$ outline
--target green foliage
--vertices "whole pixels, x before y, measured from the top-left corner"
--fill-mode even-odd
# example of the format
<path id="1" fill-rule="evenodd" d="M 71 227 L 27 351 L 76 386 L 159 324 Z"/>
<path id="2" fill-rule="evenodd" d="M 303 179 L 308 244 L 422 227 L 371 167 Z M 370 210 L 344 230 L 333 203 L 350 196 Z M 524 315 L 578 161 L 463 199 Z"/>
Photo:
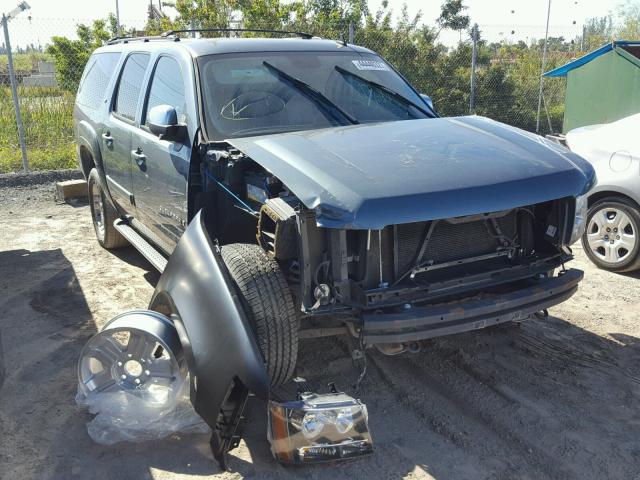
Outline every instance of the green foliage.
<path id="1" fill-rule="evenodd" d="M 226 28 L 240 26 L 245 28 L 304 31 L 326 38 L 347 38 L 350 23 L 354 28 L 356 43 L 379 53 L 415 86 L 418 91 L 431 96 L 438 112 L 444 116 L 469 114 L 471 63 L 471 45 L 468 29 L 471 22 L 463 0 L 443 0 L 440 15 L 424 24 L 421 15 L 410 16 L 405 6 L 395 13 L 384 0 L 375 12 L 369 9 L 365 0 L 176 0 L 177 17 L 173 19 L 167 17 L 149 21 L 144 32 L 151 35 L 173 29 L 198 28 Z M 111 15 L 105 20 L 77 26 L 78 41 L 56 36 L 46 53 L 35 51 L 15 55 L 17 69 L 31 70 L 39 59 L 55 59 L 59 89 L 22 88 L 21 99 L 31 162 L 37 166 L 69 166 L 75 164 L 71 119 L 74 94 L 84 67 L 92 51 L 117 33 L 115 17 Z M 543 42 L 491 43 L 479 41 L 476 77 L 475 113 L 535 132 Z M 577 37 L 569 41 L 560 36 L 548 38 L 547 69 L 555 68 L 578 56 L 581 43 L 586 51 L 598 47 L 615 37 L 640 38 L 640 4 L 633 0 L 620 7 L 615 15 L 589 20 L 585 26 L 585 38 Z M 0 172 L 20 168 L 20 158 L 13 110 L 8 88 L 0 90 Z M 560 130 L 562 125 L 565 82 L 561 79 L 545 80 L 541 120 L 542 133 Z M 444 28 L 459 31 L 463 40 L 454 47 L 447 47 L 438 42 L 438 35 Z M 133 35 L 135 31 L 122 27 L 120 35 Z M 221 36 L 216 32 L 202 36 Z M 0 58 L 0 72 L 4 68 Z"/>
<path id="2" fill-rule="evenodd" d="M 28 53 L 13 53 L 13 61 L 14 67 L 17 72 L 24 72 L 31 71 L 36 69 L 39 61 L 48 61 L 53 60 L 51 56 L 42 52 L 33 51 Z M 0 72 L 5 73 L 7 72 L 7 64 L 8 60 L 6 55 L 0 55 Z"/>
<path id="3" fill-rule="evenodd" d="M 450 29 L 455 31 L 459 31 L 467 29 L 470 23 L 470 17 L 461 13 L 467 9 L 467 7 L 463 5 L 463 0 L 446 0 L 444 4 L 441 7 L 441 14 L 436 21 L 440 28 L 441 29 Z"/>
<path id="4" fill-rule="evenodd" d="M 620 5 L 617 12 L 620 24 L 618 28 L 618 38 L 628 40 L 640 40 L 640 2 L 637 1 L 627 0 L 624 4 Z"/>
<path id="5" fill-rule="evenodd" d="M 72 115 L 74 96 L 68 92 L 54 87 L 19 87 L 19 96 L 27 145 L 30 168 L 34 170 L 64 168 L 71 168 L 75 166 L 75 147 L 73 143 Z M 18 140 L 17 129 L 10 88 L 3 86 L 0 90 L 0 174 L 22 169 L 21 151 Z"/>

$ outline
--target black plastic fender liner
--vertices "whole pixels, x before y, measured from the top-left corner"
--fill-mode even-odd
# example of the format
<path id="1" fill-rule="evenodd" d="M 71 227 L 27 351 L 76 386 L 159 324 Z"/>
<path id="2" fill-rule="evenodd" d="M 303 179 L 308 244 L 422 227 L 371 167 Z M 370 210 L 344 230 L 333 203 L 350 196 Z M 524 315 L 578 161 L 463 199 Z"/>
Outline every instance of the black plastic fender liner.
<path id="1" fill-rule="evenodd" d="M 212 427 L 215 437 L 233 447 L 232 439 L 224 437 L 224 430 L 235 432 L 243 410 L 225 417 L 224 412 L 239 410 L 230 407 L 229 403 L 244 405 L 250 392 L 260 398 L 269 398 L 269 380 L 263 359 L 247 316 L 243 308 L 235 286 L 223 262 L 218 245 L 212 241 L 205 227 L 202 210 L 192 219 L 173 252 L 153 294 L 149 308 L 171 317 L 180 336 L 191 377 L 191 400 L 197 413 Z M 221 456 L 225 455 L 228 449 L 222 449 Z M 215 456 L 222 465 L 224 460 Z"/>

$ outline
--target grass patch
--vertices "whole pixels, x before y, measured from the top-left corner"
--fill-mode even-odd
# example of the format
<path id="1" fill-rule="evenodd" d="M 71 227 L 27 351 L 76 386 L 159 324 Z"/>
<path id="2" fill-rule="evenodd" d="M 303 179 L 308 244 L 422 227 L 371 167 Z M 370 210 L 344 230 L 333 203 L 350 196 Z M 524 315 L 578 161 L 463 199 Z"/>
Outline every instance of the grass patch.
<path id="1" fill-rule="evenodd" d="M 53 61 L 53 57 L 47 53 L 41 52 L 17 53 L 13 52 L 13 59 L 14 67 L 17 72 L 29 71 L 37 69 L 39 61 Z M 3 54 L 4 55 L 0 55 L 0 71 L 7 71 L 8 68 L 7 63 L 8 63 L 7 56 Z"/>
<path id="2" fill-rule="evenodd" d="M 73 141 L 73 127 L 72 118 L 74 95 L 55 87 L 19 87 L 19 96 L 27 146 L 27 153 L 30 170 L 40 170 L 64 168 L 73 168 L 76 164 L 75 147 Z M 0 173 L 22 170 L 22 162 L 11 90 L 4 86 L 0 91 Z"/>

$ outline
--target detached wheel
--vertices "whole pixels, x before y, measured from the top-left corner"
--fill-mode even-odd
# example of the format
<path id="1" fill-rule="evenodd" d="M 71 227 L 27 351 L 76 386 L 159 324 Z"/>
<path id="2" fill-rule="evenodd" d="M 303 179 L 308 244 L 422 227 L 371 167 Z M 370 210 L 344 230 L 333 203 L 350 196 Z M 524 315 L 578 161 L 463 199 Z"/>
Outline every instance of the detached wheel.
<path id="1" fill-rule="evenodd" d="M 93 224 L 97 239 L 101 246 L 107 249 L 113 249 L 122 247 L 128 245 L 128 241 L 116 230 L 113 224 L 118 217 L 117 211 L 106 198 L 101 180 L 96 168 L 91 170 L 88 179 L 88 194 Z"/>
<path id="2" fill-rule="evenodd" d="M 260 246 L 251 244 L 230 244 L 221 247 L 221 255 L 230 273 L 238 288 L 266 365 L 272 387 L 280 386 L 288 380 L 293 374 L 297 358 L 298 342 L 298 321 L 287 282 L 277 263 L 266 254 Z"/>
<path id="3" fill-rule="evenodd" d="M 592 262 L 601 268 L 616 272 L 625 272 L 640 269 L 640 214 L 636 206 L 624 198 L 618 197 L 608 197 L 597 202 L 589 209 L 587 220 L 587 227 L 582 239 L 583 248 Z"/>

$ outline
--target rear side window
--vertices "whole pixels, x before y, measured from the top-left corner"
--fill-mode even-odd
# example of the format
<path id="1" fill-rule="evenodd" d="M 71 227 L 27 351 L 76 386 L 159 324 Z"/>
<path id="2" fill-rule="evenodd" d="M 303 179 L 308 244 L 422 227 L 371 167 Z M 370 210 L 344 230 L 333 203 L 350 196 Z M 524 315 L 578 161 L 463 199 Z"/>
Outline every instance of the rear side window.
<path id="1" fill-rule="evenodd" d="M 115 71 L 120 55 L 120 53 L 99 53 L 92 55 L 88 62 L 79 87 L 76 99 L 78 104 L 92 108 L 98 108 L 103 101 L 110 80 Z"/>
<path id="2" fill-rule="evenodd" d="M 149 54 L 132 54 L 127 58 L 121 75 L 115 102 L 114 112 L 126 119 L 134 121 L 137 107 L 145 71 L 149 61 Z"/>
<path id="3" fill-rule="evenodd" d="M 150 110 L 154 107 L 160 105 L 168 105 L 175 108 L 178 116 L 179 123 L 187 123 L 186 114 L 186 109 L 185 88 L 180 66 L 177 61 L 169 57 L 161 57 L 158 61 L 154 72 L 148 99 L 146 113 L 147 119 Z"/>

